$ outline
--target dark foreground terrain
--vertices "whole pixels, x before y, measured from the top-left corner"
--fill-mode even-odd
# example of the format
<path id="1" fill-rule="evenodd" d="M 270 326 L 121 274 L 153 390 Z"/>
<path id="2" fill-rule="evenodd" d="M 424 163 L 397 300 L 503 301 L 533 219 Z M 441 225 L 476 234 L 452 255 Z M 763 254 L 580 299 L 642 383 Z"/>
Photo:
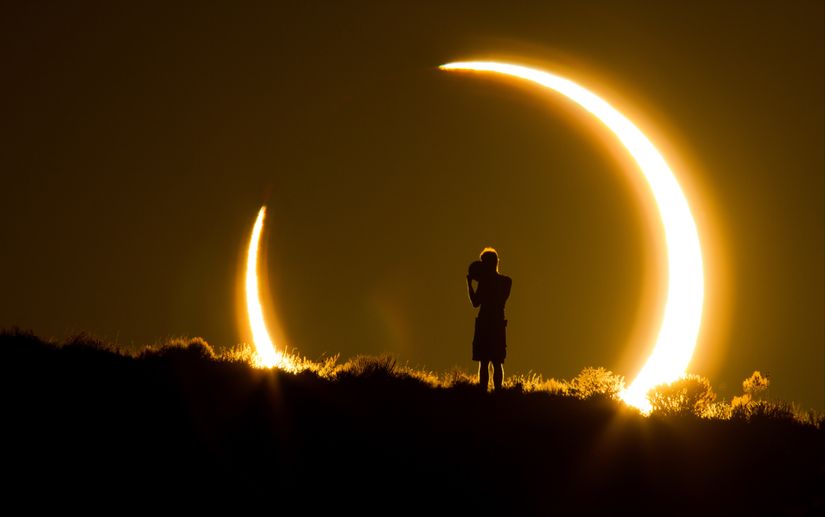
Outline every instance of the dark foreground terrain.
<path id="1" fill-rule="evenodd" d="M 699 512 L 714 514 L 815 513 L 822 509 L 825 483 L 825 429 L 784 419 L 714 421 L 694 417 L 646 418 L 606 398 L 585 400 L 513 389 L 487 394 L 460 383 L 450 388 L 435 388 L 411 376 L 398 376 L 380 368 L 365 368 L 330 380 L 308 370 L 299 374 L 255 369 L 240 361 L 217 360 L 203 345 L 166 348 L 132 357 L 81 341 L 59 347 L 22 332 L 0 333 L 2 365 L 2 494 L 5 505 L 24 502 L 29 514 L 47 506 L 122 513 L 139 505 L 173 505 L 194 508 L 229 504 L 264 508 L 270 514 L 363 511 L 382 514 L 503 511 L 502 515 L 607 512 L 669 515 Z"/>

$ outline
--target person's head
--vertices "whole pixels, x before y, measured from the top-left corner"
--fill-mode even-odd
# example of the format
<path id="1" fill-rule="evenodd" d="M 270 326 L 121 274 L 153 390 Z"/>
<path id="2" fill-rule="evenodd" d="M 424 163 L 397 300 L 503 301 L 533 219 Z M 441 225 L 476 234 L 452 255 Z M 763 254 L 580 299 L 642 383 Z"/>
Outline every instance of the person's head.
<path id="1" fill-rule="evenodd" d="M 480 256 L 480 260 L 484 266 L 485 270 L 489 272 L 498 272 L 498 266 L 499 260 L 498 255 L 495 249 L 491 247 L 487 247 L 482 250 Z"/>

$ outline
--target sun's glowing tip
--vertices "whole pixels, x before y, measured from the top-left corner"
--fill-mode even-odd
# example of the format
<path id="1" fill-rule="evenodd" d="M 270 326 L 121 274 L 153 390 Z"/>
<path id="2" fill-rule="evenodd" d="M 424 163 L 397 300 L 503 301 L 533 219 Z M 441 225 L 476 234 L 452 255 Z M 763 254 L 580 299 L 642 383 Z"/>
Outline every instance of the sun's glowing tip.
<path id="1" fill-rule="evenodd" d="M 447 71 L 453 70 L 468 69 L 472 68 L 473 62 L 449 62 L 451 63 L 446 63 L 439 66 L 438 68 L 442 70 L 449 70 Z"/>

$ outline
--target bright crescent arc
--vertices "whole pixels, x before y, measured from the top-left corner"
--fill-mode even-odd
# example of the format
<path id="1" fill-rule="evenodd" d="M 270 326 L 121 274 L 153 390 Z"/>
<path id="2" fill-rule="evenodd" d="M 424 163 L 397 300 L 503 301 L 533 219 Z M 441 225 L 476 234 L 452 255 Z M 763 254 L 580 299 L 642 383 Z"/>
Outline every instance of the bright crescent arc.
<path id="1" fill-rule="evenodd" d="M 247 252 L 245 282 L 245 290 L 248 319 L 257 356 L 256 363 L 260 366 L 268 368 L 279 366 L 283 366 L 285 359 L 283 355 L 277 351 L 266 325 L 259 293 L 258 264 L 259 246 L 267 207 L 263 206 L 260 209 L 251 233 Z"/>
<path id="2" fill-rule="evenodd" d="M 684 375 L 696 346 L 701 320 L 704 297 L 704 283 L 703 262 L 698 232 L 686 198 L 674 174 L 661 154 L 649 139 L 626 117 L 597 95 L 569 79 L 543 71 L 509 63 L 480 62 L 457 62 L 441 65 L 440 69 L 451 71 L 458 70 L 496 73 L 529 81 L 564 95 L 590 113 L 611 130 L 633 157 L 651 189 L 664 230 L 667 254 L 668 287 L 662 321 L 653 351 L 634 381 L 620 396 L 625 402 L 647 412 L 651 408 L 646 393 L 655 385 L 677 380 Z"/>

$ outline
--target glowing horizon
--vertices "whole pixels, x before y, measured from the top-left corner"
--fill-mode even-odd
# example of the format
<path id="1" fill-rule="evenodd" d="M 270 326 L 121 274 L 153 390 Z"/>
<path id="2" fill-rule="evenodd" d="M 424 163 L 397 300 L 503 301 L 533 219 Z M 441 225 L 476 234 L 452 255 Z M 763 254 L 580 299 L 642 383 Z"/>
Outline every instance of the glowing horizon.
<path id="1" fill-rule="evenodd" d="M 653 351 L 631 385 L 620 394 L 625 402 L 646 412 L 651 408 L 646 394 L 655 385 L 676 381 L 684 375 L 694 352 L 701 322 L 704 293 L 704 275 L 701 248 L 697 229 L 686 198 L 673 172 L 654 144 L 627 118 L 606 101 L 577 83 L 560 76 L 527 67 L 504 63 L 480 62 L 457 62 L 440 65 L 440 69 L 450 71 L 458 70 L 496 73 L 526 80 L 560 93 L 586 110 L 611 130 L 633 157 L 650 188 L 663 226 L 667 253 L 668 287 L 663 316 Z"/>
<path id="2" fill-rule="evenodd" d="M 268 368 L 285 366 L 285 358 L 282 353 L 278 352 L 266 326 L 259 294 L 258 265 L 259 244 L 265 217 L 266 207 L 262 206 L 259 212 L 251 233 L 246 262 L 245 288 L 248 319 L 257 356 L 256 365 Z"/>

